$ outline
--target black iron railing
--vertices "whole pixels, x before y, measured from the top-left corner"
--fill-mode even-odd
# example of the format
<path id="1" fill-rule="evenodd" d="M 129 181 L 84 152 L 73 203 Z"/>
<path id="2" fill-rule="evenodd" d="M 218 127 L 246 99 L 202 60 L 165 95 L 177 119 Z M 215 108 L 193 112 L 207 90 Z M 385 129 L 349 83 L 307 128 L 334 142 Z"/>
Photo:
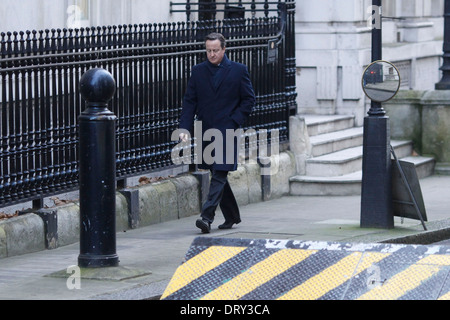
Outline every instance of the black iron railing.
<path id="1" fill-rule="evenodd" d="M 76 189 L 78 185 L 78 116 L 85 107 L 79 92 L 79 80 L 84 72 L 93 67 L 106 68 L 116 80 L 117 89 L 109 107 L 118 119 L 116 129 L 117 179 L 171 166 L 171 150 L 178 141 L 171 141 L 171 134 L 177 128 L 182 99 L 192 66 L 204 60 L 204 36 L 211 31 L 221 31 L 227 38 L 227 51 L 230 59 L 248 64 L 257 97 L 257 104 L 245 128 L 278 130 L 280 142 L 288 142 L 288 111 L 295 109 L 295 67 L 293 33 L 293 3 L 279 9 L 280 13 L 272 17 L 231 20 L 109 26 L 102 27 L 1 33 L 0 44 L 0 207 L 29 200 L 33 200 Z M 271 39 L 277 43 L 278 53 L 275 60 L 268 64 L 268 43 Z"/>

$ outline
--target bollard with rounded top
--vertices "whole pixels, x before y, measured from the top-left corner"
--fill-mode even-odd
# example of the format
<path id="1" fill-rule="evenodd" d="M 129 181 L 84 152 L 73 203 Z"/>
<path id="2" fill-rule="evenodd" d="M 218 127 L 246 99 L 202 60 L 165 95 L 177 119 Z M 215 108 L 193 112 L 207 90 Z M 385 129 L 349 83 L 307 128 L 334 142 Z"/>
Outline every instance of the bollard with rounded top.
<path id="1" fill-rule="evenodd" d="M 114 94 L 116 86 L 115 81 L 109 72 L 100 68 L 93 68 L 84 73 L 80 80 L 80 94 L 86 102 L 86 109 L 79 115 L 79 158 L 80 234 L 80 253 L 78 257 L 78 267 L 108 267 L 117 266 L 119 261 L 116 251 L 116 221 L 115 194 L 116 183 L 115 126 L 116 116 L 106 106 Z"/>

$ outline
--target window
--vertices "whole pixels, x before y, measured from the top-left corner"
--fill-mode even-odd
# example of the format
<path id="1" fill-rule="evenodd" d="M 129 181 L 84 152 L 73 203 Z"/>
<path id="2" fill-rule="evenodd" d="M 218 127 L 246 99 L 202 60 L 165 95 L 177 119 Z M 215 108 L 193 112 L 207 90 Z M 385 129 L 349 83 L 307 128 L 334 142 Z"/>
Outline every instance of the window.
<path id="1" fill-rule="evenodd" d="M 216 11 L 216 5 L 215 0 L 202 0 L 200 5 L 199 3 L 199 20 L 210 20 L 215 19 Z"/>

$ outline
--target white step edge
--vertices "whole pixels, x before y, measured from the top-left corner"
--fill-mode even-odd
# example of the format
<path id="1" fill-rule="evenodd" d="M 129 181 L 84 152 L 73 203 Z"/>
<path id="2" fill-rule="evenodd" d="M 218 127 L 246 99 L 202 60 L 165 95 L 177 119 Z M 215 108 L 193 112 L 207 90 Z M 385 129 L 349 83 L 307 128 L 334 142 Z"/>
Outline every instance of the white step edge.
<path id="1" fill-rule="evenodd" d="M 337 131 L 354 127 L 354 116 L 350 115 L 299 115 L 299 117 L 304 119 L 307 126 L 308 134 L 310 137 L 321 134 L 332 132 L 337 132 Z"/>
<path id="2" fill-rule="evenodd" d="M 335 132 L 322 134 L 310 137 L 310 141 L 312 148 L 312 155 L 315 157 L 320 156 L 325 154 L 342 150 L 348 148 L 357 146 L 363 144 L 363 127 L 355 127 L 346 129 Z"/>
<path id="3" fill-rule="evenodd" d="M 362 170 L 343 175 L 330 177 L 308 176 L 297 175 L 290 178 L 290 191 L 291 195 L 309 195 L 313 196 L 328 195 L 334 195 L 338 196 L 345 195 L 359 195 L 362 181 Z M 433 173 L 435 162 L 434 158 L 430 157 L 416 156 L 410 156 L 398 160 L 410 162 L 415 164 L 417 174 L 419 179 L 426 177 Z"/>

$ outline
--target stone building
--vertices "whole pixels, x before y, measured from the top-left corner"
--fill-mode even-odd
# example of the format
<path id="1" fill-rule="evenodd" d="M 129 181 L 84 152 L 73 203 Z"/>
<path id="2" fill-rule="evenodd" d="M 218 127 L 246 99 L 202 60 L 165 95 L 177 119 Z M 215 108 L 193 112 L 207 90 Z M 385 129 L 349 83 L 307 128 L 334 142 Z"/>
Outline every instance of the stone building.
<path id="1" fill-rule="evenodd" d="M 314 114 L 338 114 L 355 115 L 356 125 L 361 125 L 368 108 L 368 102 L 361 89 L 361 76 L 364 69 L 371 61 L 371 32 L 367 22 L 372 16 L 371 0 L 296 0 L 296 29 L 297 101 L 299 113 Z M 401 75 L 401 89 L 426 90 L 433 89 L 435 83 L 439 81 L 442 51 L 444 0 L 383 0 L 382 5 L 384 17 L 382 21 L 383 35 L 383 58 L 392 62 L 398 67 Z M 20 31 L 35 29 L 96 26 L 141 23 L 156 23 L 186 21 L 185 12 L 170 12 L 170 0 L 40 0 L 3 0 L 0 12 L 0 31 Z M 192 20 L 196 19 L 197 13 L 193 13 Z M 216 0 L 218 9 L 221 4 Z"/>
<path id="2" fill-rule="evenodd" d="M 356 116 L 357 124 L 361 125 L 369 106 L 361 87 L 361 78 L 363 70 L 371 61 L 371 30 L 367 21 L 372 15 L 371 0 L 320 0 L 314 1 L 296 0 L 296 49 L 298 104 L 299 113 L 330 114 L 351 114 Z M 401 75 L 401 90 L 433 90 L 435 83 L 439 81 L 442 51 L 444 0 L 382 0 L 383 59 L 390 61 L 396 65 Z"/>

